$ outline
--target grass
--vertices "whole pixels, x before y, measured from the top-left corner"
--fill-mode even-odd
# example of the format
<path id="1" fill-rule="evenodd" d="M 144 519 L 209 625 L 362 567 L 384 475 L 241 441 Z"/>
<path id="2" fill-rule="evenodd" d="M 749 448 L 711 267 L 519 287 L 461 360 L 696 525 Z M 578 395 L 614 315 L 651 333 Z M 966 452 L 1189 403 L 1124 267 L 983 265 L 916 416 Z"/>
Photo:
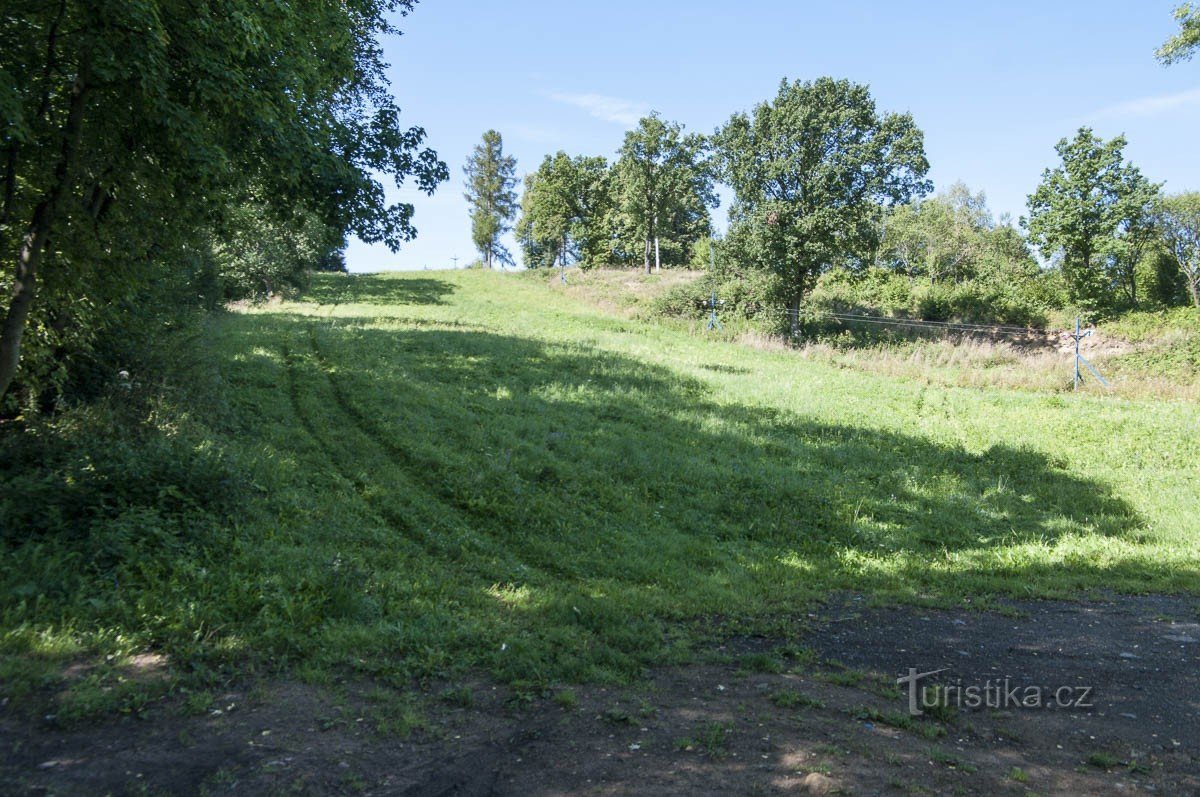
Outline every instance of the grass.
<path id="1" fill-rule="evenodd" d="M 441 275 L 319 276 L 307 300 L 238 310 L 211 320 L 195 370 L 203 380 L 145 399 L 76 410 L 0 439 L 0 521 L 9 523 L 0 570 L 0 664 L 6 695 L 58 692 L 66 665 L 153 650 L 166 654 L 173 679 L 218 682 L 240 673 L 300 670 L 314 683 L 346 672 L 402 684 L 479 669 L 534 694 L 557 682 L 630 682 L 652 665 L 688 660 L 716 616 L 766 628 L 836 590 L 855 590 L 885 601 L 955 601 L 963 598 L 1075 596 L 1103 591 L 1200 593 L 1195 405 L 940 386 L 690 334 L 687 329 L 613 315 L 538 279 L 464 271 Z M 137 411 L 136 431 L 97 445 L 99 431 L 121 425 L 106 414 Z M 46 506 L 59 513 L 59 526 L 40 519 Z M 90 526 L 71 526 L 85 509 Z"/>
<path id="2" fill-rule="evenodd" d="M 849 323 L 822 329 L 818 337 L 797 347 L 799 356 L 838 368 L 849 368 L 896 379 L 915 380 L 932 386 L 1012 389 L 1044 393 L 1062 393 L 1073 390 L 1071 341 L 1054 336 L 1071 328 L 1075 320 L 1060 311 L 1047 326 L 1050 336 L 996 337 L 948 337 L 918 333 L 908 328 Z M 1188 306 L 1157 312 L 1131 312 L 1096 325 L 1096 335 L 1084 341 L 1083 353 L 1111 383 L 1102 387 L 1087 373 L 1082 389 L 1093 394 L 1127 398 L 1200 401 L 1200 310 Z M 674 270 L 653 276 L 630 271 L 598 269 L 574 274 L 565 288 L 555 285 L 560 291 L 606 310 L 634 318 L 649 319 L 678 330 L 771 350 L 783 349 L 782 341 L 762 335 L 753 324 L 726 311 L 723 332 L 706 331 L 707 310 L 694 312 L 692 318 L 661 317 L 654 302 L 675 287 L 700 279 L 703 272 Z M 745 373 L 745 367 L 713 363 L 708 368 Z M 523 278 L 546 283 L 545 274 L 529 274 Z"/>
<path id="3" fill-rule="evenodd" d="M 732 726 L 721 722 L 712 721 L 701 724 L 697 729 L 695 736 L 678 739 L 675 743 L 675 749 L 682 751 L 697 750 L 710 758 L 719 759 L 725 757 L 728 740 L 728 736 L 733 730 Z"/>
<path id="4" fill-rule="evenodd" d="M 782 689 L 772 692 L 769 696 L 770 701 L 778 707 L 787 709 L 798 708 L 804 708 L 819 709 L 824 708 L 824 703 L 820 700 L 806 695 L 796 689 Z"/>

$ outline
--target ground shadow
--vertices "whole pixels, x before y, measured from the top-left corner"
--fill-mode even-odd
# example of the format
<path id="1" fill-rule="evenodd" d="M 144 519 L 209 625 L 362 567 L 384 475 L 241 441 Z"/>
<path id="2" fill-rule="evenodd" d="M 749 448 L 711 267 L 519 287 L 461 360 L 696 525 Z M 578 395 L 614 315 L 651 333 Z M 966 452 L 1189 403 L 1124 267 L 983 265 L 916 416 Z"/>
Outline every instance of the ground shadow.
<path id="1" fill-rule="evenodd" d="M 680 620 L 795 614 L 808 601 L 834 590 L 942 595 L 976 595 L 1020 589 L 1030 578 L 1090 588 L 1144 578 L 1146 563 L 1110 554 L 1103 567 L 1068 557 L 1047 574 L 1045 562 L 1021 552 L 1023 546 L 1051 546 L 1068 535 L 1133 539 L 1145 525 L 1131 506 L 1104 485 L 1078 477 L 1036 451 L 998 444 L 981 453 L 894 431 L 820 422 L 772 409 L 717 403 L 704 382 L 643 361 L 573 342 L 561 344 L 454 327 L 382 327 L 375 318 L 321 318 L 259 313 L 230 316 L 221 323 L 222 377 L 229 401 L 227 428 L 265 463 L 254 467 L 255 518 L 224 528 L 210 565 L 172 561 L 169 591 L 154 585 L 155 614 L 172 622 L 158 637 L 171 657 L 183 650 L 196 662 L 234 653 L 285 662 L 343 656 L 354 669 L 406 679 L 477 665 L 510 682 L 631 678 L 670 654 Z M 141 583 L 112 579 L 112 601 L 137 607 Z M 220 628 L 197 643 L 191 627 Z M 197 602 L 195 590 L 221 598 Z M 152 623 L 123 614 L 121 623 Z M 82 600 L 69 611 L 91 612 Z"/>
<path id="2" fill-rule="evenodd" d="M 269 321 L 293 343 L 293 369 L 301 378 L 296 390 L 328 391 L 337 409 L 334 425 L 350 426 L 362 441 L 353 454 L 339 453 L 350 471 L 379 457 L 379 475 L 392 472 L 439 500 L 448 516 L 470 530 L 481 551 L 514 551 L 513 535 L 534 539 L 516 559 L 551 576 L 655 581 L 660 557 L 686 548 L 696 577 L 737 549 L 738 560 L 760 567 L 794 555 L 809 569 L 845 571 L 851 559 L 896 556 L 893 566 L 858 574 L 865 586 L 871 579 L 937 581 L 921 568 L 925 559 L 951 552 L 974 554 L 1031 543 L 1052 544 L 1064 534 L 1127 535 L 1143 526 L 1133 509 L 1105 486 L 1081 479 L 1034 450 L 995 445 L 981 454 L 896 432 L 819 423 L 765 409 L 720 405 L 709 400 L 705 384 L 637 360 L 593 349 L 455 329 L 381 330 L 346 320 L 341 327 L 313 327 L 290 316 Z M 327 430 L 331 418 L 322 418 L 317 435 L 346 433 Z M 580 556 L 599 546 L 614 558 Z M 1019 563 L 1002 577 L 1020 578 Z M 524 582 L 519 570 L 502 578 Z"/>
<path id="3" fill-rule="evenodd" d="M 316 274 L 301 299 L 322 304 L 409 305 L 444 305 L 446 297 L 456 289 L 452 283 L 433 277 L 390 277 L 373 274 L 350 275 L 338 274 Z"/>

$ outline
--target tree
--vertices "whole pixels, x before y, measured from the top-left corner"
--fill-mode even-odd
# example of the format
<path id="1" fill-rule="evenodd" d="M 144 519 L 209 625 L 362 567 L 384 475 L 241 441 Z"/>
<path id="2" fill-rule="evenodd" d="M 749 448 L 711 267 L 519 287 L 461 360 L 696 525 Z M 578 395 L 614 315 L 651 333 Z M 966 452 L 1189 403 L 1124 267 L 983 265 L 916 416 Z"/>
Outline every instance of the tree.
<path id="1" fill-rule="evenodd" d="M 515 229 L 527 267 L 549 266 L 557 261 L 565 265 L 570 260 L 587 267 L 603 264 L 608 255 L 610 237 L 607 226 L 612 203 L 610 177 L 607 161 L 602 157 L 569 156 L 561 151 L 552 156 L 547 155 L 536 172 L 526 177 L 521 205 L 522 214 Z"/>
<path id="2" fill-rule="evenodd" d="M 933 282 L 945 280 L 961 282 L 974 278 L 986 247 L 986 236 L 994 225 L 983 194 L 972 194 L 963 183 L 955 183 L 951 188 L 935 197 L 920 202 L 896 206 L 885 217 L 881 256 L 911 276 L 925 276 Z"/>
<path id="3" fill-rule="evenodd" d="M 305 287 L 310 272 L 322 270 L 345 270 L 339 256 L 345 242 L 341 234 L 322 223 L 316 214 L 304 209 L 295 209 L 280 214 L 259 196 L 229 208 L 221 222 L 213 227 L 209 249 L 224 298 L 233 300 L 266 298 L 276 294 Z"/>
<path id="4" fill-rule="evenodd" d="M 1147 244 L 1153 240 L 1153 221 L 1159 186 L 1148 181 L 1134 165 L 1124 162 L 1123 153 L 1126 141 L 1122 135 L 1105 142 L 1084 126 L 1071 141 L 1064 138 L 1055 146 L 1063 164 L 1044 172 L 1042 182 L 1028 201 L 1030 217 L 1022 221 L 1032 242 L 1046 257 L 1059 256 L 1071 301 L 1092 312 L 1117 305 L 1122 295 L 1131 307 L 1138 305 L 1136 267 Z"/>
<path id="5" fill-rule="evenodd" d="M 1158 217 L 1158 226 L 1164 242 L 1183 275 L 1194 306 L 1200 307 L 1200 191 L 1168 196 L 1162 200 Z"/>
<path id="6" fill-rule="evenodd" d="M 639 121 L 637 128 L 626 133 L 614 171 L 618 234 L 637 241 L 646 272 L 650 273 L 652 252 L 656 271 L 661 268 L 663 249 L 667 248 L 674 263 L 685 263 L 694 241 L 710 233 L 708 209 L 717 205 L 707 158 L 707 145 L 704 137 L 697 134 L 684 134 L 682 125 L 672 122 L 664 122 L 656 112 Z"/>
<path id="7" fill-rule="evenodd" d="M 1180 32 L 1164 43 L 1156 52 L 1156 56 L 1164 65 L 1168 65 L 1190 59 L 1200 46 L 1200 7 L 1194 6 L 1190 3 L 1184 3 L 1173 10 L 1175 20 L 1180 24 Z"/>
<path id="8" fill-rule="evenodd" d="M 908 114 L 879 114 L 866 86 L 825 77 L 809 82 L 783 80 L 774 101 L 759 104 L 750 115 L 736 113 L 716 135 L 722 175 L 735 191 L 728 245 L 747 263 L 773 273 L 790 314 L 793 334 L 797 333 L 799 305 L 820 272 L 849 256 L 868 257 L 877 249 L 880 216 L 886 206 L 905 203 L 928 192 L 932 186 L 924 179 L 929 167 L 923 150 L 923 135 Z"/>
<path id="9" fill-rule="evenodd" d="M 389 94 L 376 38 L 395 31 L 385 17 L 392 10 L 408 13 L 414 0 L 384 0 L 286 5 L 230 0 L 215 4 L 184 4 L 153 0 L 116 0 L 100 3 L 71 0 L 9 0 L 0 37 L 0 259 L 0 288 L 9 294 L 0 325 L 0 398 L 5 398 L 17 374 L 26 328 L 70 330 L 91 322 L 118 323 L 134 295 L 171 278 L 203 241 L 208 223 L 226 206 L 239 203 L 252 185 L 280 209 L 303 206 L 329 228 L 395 247 L 414 236 L 411 204 L 388 204 L 375 174 L 392 175 L 398 184 L 411 177 L 428 193 L 447 176 L 445 166 L 423 144 L 424 130 L 400 127 L 398 110 Z"/>
<path id="10" fill-rule="evenodd" d="M 499 240 L 511 227 L 511 221 L 517 212 L 516 175 L 516 161 L 514 157 L 504 155 L 502 137 L 496 130 L 489 130 L 483 134 L 482 143 L 475 147 L 464 168 L 467 179 L 467 189 L 464 195 L 471 206 L 472 241 L 479 251 L 487 268 L 493 268 L 495 260 L 505 264 L 511 262 L 511 255 Z"/>

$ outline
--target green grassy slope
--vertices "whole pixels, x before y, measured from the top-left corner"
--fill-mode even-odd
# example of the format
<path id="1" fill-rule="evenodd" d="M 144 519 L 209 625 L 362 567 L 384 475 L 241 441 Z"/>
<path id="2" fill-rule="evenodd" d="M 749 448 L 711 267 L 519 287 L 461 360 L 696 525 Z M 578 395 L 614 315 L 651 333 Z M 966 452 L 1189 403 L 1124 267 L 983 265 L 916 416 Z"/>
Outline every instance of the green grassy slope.
<path id="1" fill-rule="evenodd" d="M 481 666 L 505 680 L 621 679 L 654 662 L 678 659 L 714 615 L 767 630 L 833 589 L 907 600 L 1078 595 L 1095 590 L 1200 592 L 1200 478 L 1197 463 L 1200 422 L 1196 405 L 931 387 L 701 337 L 603 313 L 541 283 L 497 274 L 461 273 L 319 278 L 306 300 L 230 314 L 213 324 L 208 355 L 225 407 L 211 423 L 213 438 L 238 462 L 250 500 L 197 548 L 175 552 L 171 568 L 125 579 L 121 609 L 87 600 L 111 588 L 101 573 L 67 596 L 37 601 L 4 599 L 8 659 L 157 647 L 193 669 L 294 665 L 314 679 L 341 667 L 401 679 Z M 12 550 L 3 585 L 24 584 L 46 556 L 26 546 Z"/>

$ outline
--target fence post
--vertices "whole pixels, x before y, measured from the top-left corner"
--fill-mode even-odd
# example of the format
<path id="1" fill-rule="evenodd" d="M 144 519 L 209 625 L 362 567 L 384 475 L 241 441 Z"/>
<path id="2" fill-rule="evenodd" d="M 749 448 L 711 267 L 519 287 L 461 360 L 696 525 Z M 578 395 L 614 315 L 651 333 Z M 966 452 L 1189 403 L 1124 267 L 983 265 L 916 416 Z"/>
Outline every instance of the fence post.
<path id="1" fill-rule="evenodd" d="M 1080 319 L 1077 315 L 1074 335 L 1073 336 L 1075 343 L 1074 384 L 1074 390 L 1077 391 L 1082 381 L 1082 376 L 1080 368 L 1081 363 L 1086 366 L 1103 386 L 1110 387 L 1109 383 L 1087 359 L 1080 354 L 1080 340 L 1093 334 L 1093 330 L 1089 329 L 1085 332 L 1080 331 Z"/>
<path id="2" fill-rule="evenodd" d="M 1082 340 L 1082 335 L 1079 334 L 1079 316 L 1075 316 L 1075 333 L 1073 336 L 1075 339 L 1075 390 L 1079 390 L 1079 384 L 1081 379 L 1079 371 L 1079 341 Z"/>

